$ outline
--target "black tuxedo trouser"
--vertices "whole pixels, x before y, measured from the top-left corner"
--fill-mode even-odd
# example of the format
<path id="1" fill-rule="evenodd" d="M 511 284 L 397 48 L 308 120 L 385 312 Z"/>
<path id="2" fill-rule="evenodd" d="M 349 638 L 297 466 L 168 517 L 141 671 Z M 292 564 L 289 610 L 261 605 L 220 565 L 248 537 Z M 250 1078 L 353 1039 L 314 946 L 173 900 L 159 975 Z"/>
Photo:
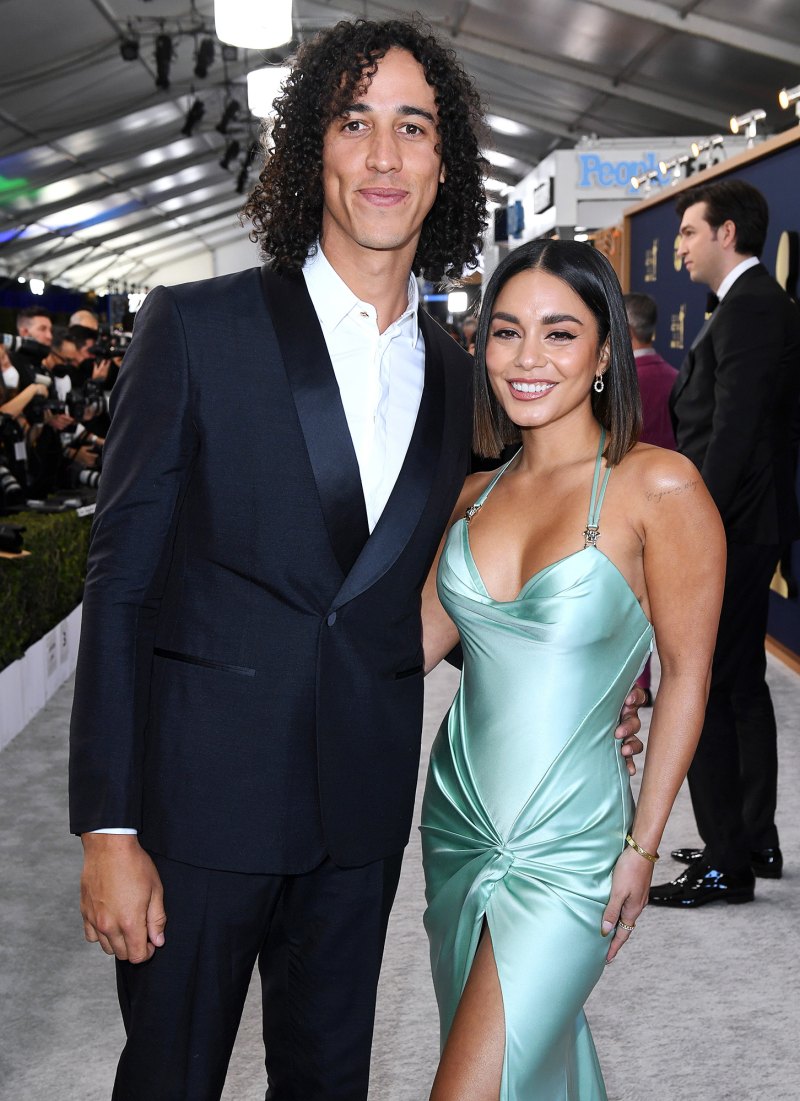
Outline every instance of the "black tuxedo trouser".
<path id="1" fill-rule="evenodd" d="M 769 587 L 779 555 L 778 547 L 729 543 L 722 611 L 713 662 L 710 693 L 703 729 L 688 779 L 698 830 L 705 844 L 708 862 L 721 871 L 735 872 L 749 870 L 749 850 L 779 845 L 774 819 L 777 794 L 777 740 L 775 716 L 766 679 L 765 641 L 769 600 Z"/>
<path id="2" fill-rule="evenodd" d="M 293 876 L 246 874 L 201 869 L 152 854 L 165 888 L 166 942 L 149 961 L 136 965 L 117 961 L 117 986 L 127 1037 L 118 1068 L 112 1101 L 216 1101 L 220 1097 L 253 969 L 258 960 L 262 979 L 268 1101 L 366 1101 L 376 992 L 388 918 L 398 884 L 402 854 L 359 868 L 340 869 L 328 859 L 311 872 Z"/>

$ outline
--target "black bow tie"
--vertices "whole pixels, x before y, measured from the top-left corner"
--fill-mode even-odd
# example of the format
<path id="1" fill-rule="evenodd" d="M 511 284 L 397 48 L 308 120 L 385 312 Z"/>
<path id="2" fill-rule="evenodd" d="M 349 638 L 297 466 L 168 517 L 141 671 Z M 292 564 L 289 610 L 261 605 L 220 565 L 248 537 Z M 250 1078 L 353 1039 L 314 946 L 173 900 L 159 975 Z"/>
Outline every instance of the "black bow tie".
<path id="1" fill-rule="evenodd" d="M 712 314 L 719 304 L 719 300 L 716 294 L 711 291 L 708 295 L 706 305 L 706 314 Z"/>

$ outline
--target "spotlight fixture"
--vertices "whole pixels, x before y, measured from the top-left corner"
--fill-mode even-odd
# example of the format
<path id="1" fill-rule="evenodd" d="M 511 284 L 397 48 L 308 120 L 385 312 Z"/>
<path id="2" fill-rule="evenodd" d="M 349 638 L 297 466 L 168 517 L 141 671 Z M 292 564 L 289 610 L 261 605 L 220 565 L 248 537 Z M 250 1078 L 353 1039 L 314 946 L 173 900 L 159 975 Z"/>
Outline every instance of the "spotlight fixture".
<path id="1" fill-rule="evenodd" d="M 661 183 L 661 173 L 660 169 L 655 169 L 631 178 L 630 183 L 632 188 L 636 191 L 641 190 L 643 194 L 649 194 L 652 188 L 652 183 L 657 182 Z"/>
<path id="2" fill-rule="evenodd" d="M 260 0 L 215 0 L 214 9 L 216 34 L 220 41 L 247 49 L 267 49 L 284 44 L 292 38 L 292 0 L 273 0 L 269 5 Z"/>
<path id="3" fill-rule="evenodd" d="M 239 141 L 233 138 L 227 145 L 223 156 L 219 163 L 221 168 L 228 170 L 232 161 L 236 159 L 239 155 L 241 147 Z"/>
<path id="4" fill-rule="evenodd" d="M 163 90 L 168 90 L 170 86 L 170 72 L 173 55 L 173 45 L 171 36 L 162 32 L 157 36 L 155 44 L 156 87 Z"/>
<path id="5" fill-rule="evenodd" d="M 120 41 L 120 52 L 121 58 L 125 61 L 134 61 L 138 59 L 139 55 L 139 38 L 130 31 Z"/>
<path id="6" fill-rule="evenodd" d="M 752 145 L 757 135 L 757 123 L 766 117 L 766 112 L 762 109 L 753 109 L 739 116 L 732 116 L 729 123 L 731 132 L 734 134 L 744 133 L 748 140 L 748 148 Z"/>
<path id="7" fill-rule="evenodd" d="M 241 168 L 238 174 L 236 186 L 236 194 L 243 195 L 247 187 L 248 179 L 248 168 L 245 163 Z"/>
<path id="8" fill-rule="evenodd" d="M 283 83 L 292 71 L 286 66 L 267 66 L 247 73 L 248 106 L 251 113 L 258 118 L 266 118 L 274 114 L 274 101 L 280 96 Z"/>
<path id="9" fill-rule="evenodd" d="M 217 124 L 216 129 L 220 134 L 226 134 L 230 125 L 236 118 L 239 114 L 241 110 L 241 105 L 234 99 L 230 99 L 226 105 L 219 123 Z"/>
<path id="10" fill-rule="evenodd" d="M 200 123 L 205 113 L 205 104 L 199 99 L 195 99 L 187 112 L 181 132 L 185 137 L 190 137 L 195 129 Z"/>
<path id="11" fill-rule="evenodd" d="M 201 79 L 206 77 L 209 69 L 213 63 L 215 58 L 215 46 L 214 41 L 211 37 L 206 37 L 201 40 L 195 56 L 195 63 L 194 72 L 195 76 Z"/>
<path id="12" fill-rule="evenodd" d="M 778 97 L 779 104 L 783 110 L 787 110 L 794 102 L 796 114 L 800 119 L 800 84 L 790 88 L 784 88 L 779 92 Z"/>

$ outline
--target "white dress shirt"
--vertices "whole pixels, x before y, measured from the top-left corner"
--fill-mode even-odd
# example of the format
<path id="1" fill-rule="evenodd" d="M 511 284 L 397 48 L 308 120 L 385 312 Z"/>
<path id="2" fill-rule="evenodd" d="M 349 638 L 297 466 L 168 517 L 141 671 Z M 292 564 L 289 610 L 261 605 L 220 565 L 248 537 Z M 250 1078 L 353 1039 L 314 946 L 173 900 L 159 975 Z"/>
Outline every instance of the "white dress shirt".
<path id="1" fill-rule="evenodd" d="M 335 271 L 318 245 L 315 255 L 305 262 L 303 274 L 324 337 L 338 385 L 360 472 L 370 533 L 378 522 L 399 474 L 414 430 L 424 384 L 425 355 L 424 342 L 418 323 L 418 286 L 412 274 L 409 278 L 407 307 L 400 317 L 380 334 L 375 306 L 358 298 Z"/>
<path id="2" fill-rule="evenodd" d="M 379 333 L 376 307 L 357 298 L 332 267 L 318 245 L 315 255 L 306 261 L 303 272 L 309 294 L 318 317 L 337 381 L 360 472 L 370 533 L 378 522 L 400 472 L 415 425 L 424 385 L 425 357 L 424 339 L 418 325 L 418 286 L 412 273 L 409 278 L 407 309 L 383 333 Z M 125 827 L 114 827 L 93 831 L 98 833 L 137 834 L 137 830 Z"/>
<path id="3" fill-rule="evenodd" d="M 759 257 L 752 256 L 742 261 L 728 273 L 721 283 L 716 293 L 717 299 L 721 302 L 738 278 L 746 271 L 760 263 Z"/>

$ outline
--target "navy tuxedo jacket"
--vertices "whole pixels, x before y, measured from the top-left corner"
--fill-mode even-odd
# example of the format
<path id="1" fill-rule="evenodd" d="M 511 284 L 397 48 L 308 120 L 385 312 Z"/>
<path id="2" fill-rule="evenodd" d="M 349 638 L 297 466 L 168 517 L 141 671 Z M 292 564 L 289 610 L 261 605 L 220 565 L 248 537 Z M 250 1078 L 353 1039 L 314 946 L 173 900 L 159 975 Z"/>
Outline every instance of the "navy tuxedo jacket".
<path id="1" fill-rule="evenodd" d="M 675 381 L 670 401 L 678 449 L 696 464 L 720 512 L 730 542 L 779 546 L 799 535 L 795 474 L 795 453 L 792 443 L 792 422 L 796 419 L 800 389 L 800 312 L 793 302 L 761 264 L 748 269 L 738 278 L 696 338 Z"/>
<path id="2" fill-rule="evenodd" d="M 245 872 L 296 873 L 311 869 L 327 854 L 340 865 L 355 866 L 397 853 L 408 840 L 418 769 L 423 692 L 420 591 L 468 467 L 471 414 L 471 359 L 423 312 L 419 315 L 426 348 L 424 391 L 413 436 L 396 485 L 371 537 L 354 452 L 330 359 L 303 278 L 256 270 L 150 293 L 140 313 L 113 397 L 112 419 L 91 543 L 71 733 L 71 829 L 77 833 L 110 826 L 135 826 L 145 848 L 194 865 Z"/>

